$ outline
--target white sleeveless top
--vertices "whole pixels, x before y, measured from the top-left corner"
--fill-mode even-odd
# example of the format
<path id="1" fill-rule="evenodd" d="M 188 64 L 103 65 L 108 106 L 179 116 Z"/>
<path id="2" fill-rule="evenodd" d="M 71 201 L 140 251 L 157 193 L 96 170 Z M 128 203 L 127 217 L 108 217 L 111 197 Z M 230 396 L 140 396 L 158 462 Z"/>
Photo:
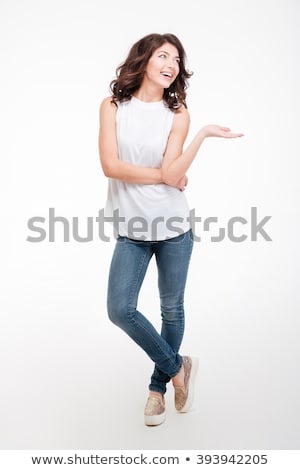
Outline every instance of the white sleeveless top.
<path id="1" fill-rule="evenodd" d="M 184 193 L 178 189 L 162 183 L 158 184 L 133 184 L 114 179 L 109 179 L 107 200 L 105 210 L 105 216 L 111 218 L 117 234 L 136 240 L 145 240 L 158 241 L 175 237 L 190 229 L 188 204 Z M 130 101 L 118 103 L 116 118 L 116 125 L 119 159 L 138 166 L 157 168 L 161 167 L 165 150 L 172 125 L 174 114 L 162 101 L 156 102 L 144 102 L 132 96 Z"/>

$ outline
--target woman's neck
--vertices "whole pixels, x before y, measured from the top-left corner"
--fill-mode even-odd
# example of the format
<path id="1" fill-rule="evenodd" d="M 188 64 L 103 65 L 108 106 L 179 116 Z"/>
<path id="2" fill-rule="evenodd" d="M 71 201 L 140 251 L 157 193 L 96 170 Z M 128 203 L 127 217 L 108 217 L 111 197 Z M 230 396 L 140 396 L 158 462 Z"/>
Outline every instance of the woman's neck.
<path id="1" fill-rule="evenodd" d="M 135 97 L 140 100 L 146 102 L 157 102 L 162 100 L 163 98 L 163 93 L 164 89 L 162 88 L 152 87 L 148 86 L 146 87 L 142 85 L 134 94 Z"/>

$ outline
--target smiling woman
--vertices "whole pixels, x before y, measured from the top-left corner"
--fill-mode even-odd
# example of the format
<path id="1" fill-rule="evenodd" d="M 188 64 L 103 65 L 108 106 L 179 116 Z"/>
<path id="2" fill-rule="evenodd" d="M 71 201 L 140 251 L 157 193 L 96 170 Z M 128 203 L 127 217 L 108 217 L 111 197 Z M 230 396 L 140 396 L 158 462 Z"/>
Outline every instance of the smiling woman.
<path id="1" fill-rule="evenodd" d="M 159 425 L 165 420 L 165 405 L 164 396 L 167 384 L 171 379 L 175 393 L 174 399 L 176 411 L 187 412 L 192 407 L 198 359 L 179 354 L 184 331 L 184 293 L 190 258 L 194 242 L 189 217 L 189 208 L 184 191 L 188 182 L 186 174 L 194 159 L 204 139 L 209 136 L 233 138 L 243 135 L 231 133 L 229 128 L 213 125 L 203 126 L 184 152 L 183 147 L 188 132 L 190 119 L 186 103 L 187 80 L 192 76 L 185 68 L 185 52 L 179 39 L 172 34 L 149 34 L 133 45 L 125 62 L 117 68 L 116 77 L 111 83 L 112 96 L 105 98 L 101 104 L 100 111 L 99 149 L 102 168 L 109 180 L 106 216 L 113 220 L 116 211 L 122 220 L 118 225 L 118 237 L 110 268 L 107 303 L 109 319 L 125 331 L 147 354 L 154 364 L 144 416 L 145 425 Z M 160 334 L 144 315 L 137 310 L 138 297 L 150 260 L 154 254 L 156 259 L 162 323 Z"/>
<path id="2" fill-rule="evenodd" d="M 159 83 L 163 89 L 163 98 L 170 109 L 174 109 L 182 104 L 186 106 L 185 100 L 186 96 L 187 80 L 193 75 L 185 67 L 186 56 L 183 46 L 176 36 L 172 34 L 150 34 L 140 40 L 132 46 L 125 62 L 118 67 L 116 71 L 117 78 L 111 82 L 111 88 L 114 102 L 120 101 L 121 102 L 130 99 L 132 95 L 140 89 L 141 82 L 147 78 L 147 74 L 151 72 L 151 68 L 161 76 L 169 81 Z M 158 78 L 155 74 L 152 78 L 156 81 Z"/>
<path id="3" fill-rule="evenodd" d="M 155 83 L 159 83 L 159 77 L 162 77 L 161 83 L 164 88 L 167 86 L 168 89 L 176 78 L 178 76 L 180 64 L 180 58 L 177 51 L 176 47 L 171 44 L 166 43 L 162 46 L 163 50 L 160 49 L 156 50 L 149 60 L 149 61 L 145 70 L 144 79 L 144 83 L 149 82 L 149 86 L 151 86 L 151 82 Z"/>

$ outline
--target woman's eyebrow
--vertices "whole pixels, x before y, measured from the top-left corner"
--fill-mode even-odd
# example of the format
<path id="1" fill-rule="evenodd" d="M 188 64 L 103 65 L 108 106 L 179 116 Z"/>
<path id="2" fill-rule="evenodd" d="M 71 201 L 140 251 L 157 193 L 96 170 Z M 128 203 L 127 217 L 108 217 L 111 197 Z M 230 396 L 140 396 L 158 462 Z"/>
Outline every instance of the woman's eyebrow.
<path id="1" fill-rule="evenodd" d="M 168 55 L 170 55 L 170 53 L 164 50 L 160 50 L 159 53 L 162 52 Z M 176 58 L 180 59 L 180 56 L 176 55 L 178 56 L 174 56 L 174 58 Z"/>

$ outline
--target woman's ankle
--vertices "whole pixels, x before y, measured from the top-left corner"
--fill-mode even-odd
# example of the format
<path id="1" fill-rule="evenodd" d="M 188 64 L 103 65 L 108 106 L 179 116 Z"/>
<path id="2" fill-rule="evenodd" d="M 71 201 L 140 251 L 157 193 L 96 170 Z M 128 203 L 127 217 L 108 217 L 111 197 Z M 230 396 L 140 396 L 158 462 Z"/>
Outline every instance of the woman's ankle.
<path id="1" fill-rule="evenodd" d="M 163 394 L 159 392 L 150 390 L 149 393 L 150 396 L 158 396 L 159 398 L 163 398 Z"/>
<path id="2" fill-rule="evenodd" d="M 183 365 L 182 365 L 177 375 L 172 378 L 172 382 L 174 387 L 184 387 L 184 369 Z"/>

